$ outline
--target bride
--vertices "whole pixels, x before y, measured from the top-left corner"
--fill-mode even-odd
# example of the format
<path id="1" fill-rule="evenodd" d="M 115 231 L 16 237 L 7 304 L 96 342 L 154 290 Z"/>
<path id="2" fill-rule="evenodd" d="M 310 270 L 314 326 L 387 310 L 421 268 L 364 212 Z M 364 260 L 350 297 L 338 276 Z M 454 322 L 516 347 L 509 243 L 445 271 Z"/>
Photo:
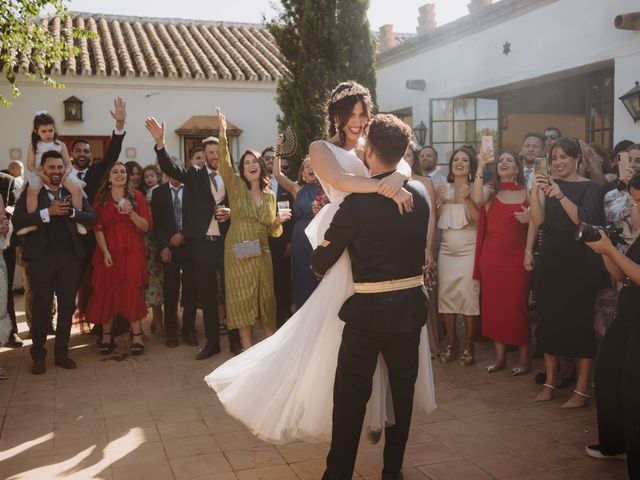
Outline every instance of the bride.
<path id="1" fill-rule="evenodd" d="M 253 434 L 270 443 L 281 444 L 297 440 L 312 441 L 331 441 L 334 378 L 343 325 L 337 314 L 342 305 L 354 292 L 349 255 L 345 250 L 339 260 L 325 276 L 309 299 L 276 333 L 215 369 L 205 380 L 217 393 L 227 412 L 246 425 Z M 381 181 L 369 178 L 366 167 L 356 154 L 356 147 L 360 144 L 372 110 L 370 92 L 357 82 L 341 82 L 331 93 L 327 109 L 329 140 L 312 142 L 309 149 L 312 165 L 330 201 L 316 216 L 306 230 L 313 249 L 323 240 L 324 234 L 341 202 L 350 193 L 379 193 L 393 199 L 402 211 L 411 208 L 412 196 L 401 187 L 408 175 L 397 172 Z M 395 423 L 386 366 L 380 354 L 367 409 L 368 428 L 378 433 L 387 425 Z M 420 363 L 413 407 L 424 413 L 430 413 L 436 408 L 427 331 L 423 328 L 421 334 Z M 222 125 L 221 136 L 225 135 L 226 125 Z"/>

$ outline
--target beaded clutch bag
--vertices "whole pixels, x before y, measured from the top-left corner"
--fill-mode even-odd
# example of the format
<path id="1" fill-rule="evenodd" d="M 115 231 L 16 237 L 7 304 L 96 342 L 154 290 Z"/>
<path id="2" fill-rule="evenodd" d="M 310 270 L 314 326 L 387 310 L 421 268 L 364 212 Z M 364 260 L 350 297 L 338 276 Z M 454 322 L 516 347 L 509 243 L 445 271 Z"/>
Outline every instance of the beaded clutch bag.
<path id="1" fill-rule="evenodd" d="M 240 243 L 232 244 L 233 251 L 235 258 L 240 260 L 245 259 L 256 257 L 261 255 L 261 250 L 259 240 L 255 240 L 245 241 Z"/>

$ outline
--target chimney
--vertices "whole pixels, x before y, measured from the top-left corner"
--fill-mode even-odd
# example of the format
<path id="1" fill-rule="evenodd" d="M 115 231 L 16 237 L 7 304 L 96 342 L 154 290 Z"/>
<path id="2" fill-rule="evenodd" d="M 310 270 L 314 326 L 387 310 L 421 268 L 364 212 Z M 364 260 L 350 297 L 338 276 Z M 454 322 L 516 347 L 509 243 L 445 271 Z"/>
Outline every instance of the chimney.
<path id="1" fill-rule="evenodd" d="M 471 0 L 469 4 L 467 6 L 470 14 L 472 14 L 476 13 L 480 11 L 484 8 L 492 4 L 493 0 Z"/>
<path id="2" fill-rule="evenodd" d="M 387 24 L 380 27 L 379 32 L 379 49 L 380 53 L 390 50 L 396 46 L 396 39 L 392 24 Z"/>
<path id="3" fill-rule="evenodd" d="M 422 35 L 436 28 L 438 23 L 435 20 L 435 4 L 431 3 L 428 3 L 418 8 L 419 14 L 417 31 L 418 35 Z"/>

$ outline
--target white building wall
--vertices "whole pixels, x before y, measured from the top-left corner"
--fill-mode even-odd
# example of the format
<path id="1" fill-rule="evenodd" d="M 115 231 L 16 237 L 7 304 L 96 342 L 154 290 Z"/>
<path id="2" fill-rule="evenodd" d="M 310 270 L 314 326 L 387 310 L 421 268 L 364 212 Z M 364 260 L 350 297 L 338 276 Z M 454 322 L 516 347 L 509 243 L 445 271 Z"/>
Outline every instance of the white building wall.
<path id="1" fill-rule="evenodd" d="M 166 121 L 166 142 L 170 152 L 181 157 L 180 138 L 174 131 L 193 115 L 216 115 L 215 106 L 220 105 L 228 120 L 244 131 L 238 140 L 241 152 L 251 147 L 259 150 L 274 143 L 277 132 L 276 117 L 280 111 L 275 101 L 275 83 L 223 81 L 209 82 L 194 80 L 145 79 L 137 78 L 93 78 L 61 77 L 67 87 L 63 89 L 53 89 L 34 81 L 19 78 L 20 97 L 13 99 L 14 106 L 10 108 L 0 107 L 0 168 L 5 168 L 10 161 L 9 156 L 10 149 L 19 148 L 22 152 L 22 160 L 26 161 L 26 148 L 30 139 L 33 118 L 36 111 L 45 109 L 55 118 L 58 131 L 63 135 L 110 135 L 115 124 L 108 111 L 113 109 L 113 99 L 120 95 L 127 103 L 126 135 L 121 160 L 135 160 L 144 165 L 154 163 L 153 141 L 143 125 L 146 116 L 154 116 L 160 121 Z M 74 95 L 83 101 L 84 122 L 64 121 L 63 100 Z M 136 148 L 136 155 L 132 158 L 125 158 L 125 148 Z M 0 83 L 0 91 L 8 97 L 9 93 L 6 84 Z"/>
<path id="2" fill-rule="evenodd" d="M 429 99 L 460 96 L 546 75 L 607 61 L 615 62 L 616 97 L 614 116 L 614 142 L 627 138 L 640 139 L 640 124 L 635 125 L 617 97 L 632 88 L 635 80 L 640 80 L 640 31 L 617 30 L 612 23 L 617 14 L 640 11 L 639 0 L 559 0 L 487 29 L 452 42 L 395 62 L 382 62 L 377 69 L 377 97 L 381 111 L 393 111 L 412 106 L 414 123 L 424 120 L 426 124 L 429 117 Z M 424 79 L 428 84 L 424 92 L 408 91 L 404 83 L 410 79 Z M 507 40 L 511 45 L 511 53 L 507 56 L 503 54 L 502 46 Z"/>

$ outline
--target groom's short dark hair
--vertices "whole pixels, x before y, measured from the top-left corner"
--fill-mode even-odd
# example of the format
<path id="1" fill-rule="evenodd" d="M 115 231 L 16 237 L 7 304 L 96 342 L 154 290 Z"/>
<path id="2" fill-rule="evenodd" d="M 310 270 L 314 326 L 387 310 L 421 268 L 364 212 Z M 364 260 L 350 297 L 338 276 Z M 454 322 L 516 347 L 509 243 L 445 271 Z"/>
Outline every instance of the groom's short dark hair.
<path id="1" fill-rule="evenodd" d="M 369 147 L 373 149 L 383 164 L 388 166 L 392 166 L 398 163 L 405 154 L 408 145 L 411 138 L 411 130 L 409 126 L 394 115 L 388 114 L 379 114 L 374 116 L 368 127 L 367 142 Z"/>

